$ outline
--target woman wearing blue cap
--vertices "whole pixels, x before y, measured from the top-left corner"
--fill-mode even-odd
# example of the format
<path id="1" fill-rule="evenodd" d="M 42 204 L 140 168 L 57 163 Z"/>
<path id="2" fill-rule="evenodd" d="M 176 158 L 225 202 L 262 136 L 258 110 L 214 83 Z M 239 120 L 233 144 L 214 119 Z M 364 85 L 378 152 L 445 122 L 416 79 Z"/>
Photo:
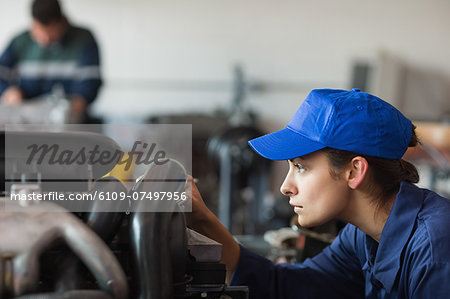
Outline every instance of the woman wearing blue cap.
<path id="1" fill-rule="evenodd" d="M 281 187 L 281 192 L 290 198 L 290 203 L 298 217 L 299 224 L 306 227 L 319 225 L 333 219 L 338 219 L 348 222 L 333 243 L 317 256 L 302 263 L 276 265 L 238 245 L 231 236 L 204 204 L 197 189 L 193 184 L 193 212 L 187 217 L 192 228 L 224 244 L 223 261 L 226 265 L 231 284 L 248 285 L 251 298 L 448 298 L 450 294 L 450 201 L 429 190 L 421 189 L 414 185 L 419 179 L 416 167 L 401 159 L 408 147 L 418 143 L 414 130 L 414 125 L 395 108 L 377 97 L 355 89 L 351 91 L 324 89 L 311 91 L 285 129 L 249 141 L 250 146 L 263 157 L 274 160 L 288 160 L 289 171 Z"/>

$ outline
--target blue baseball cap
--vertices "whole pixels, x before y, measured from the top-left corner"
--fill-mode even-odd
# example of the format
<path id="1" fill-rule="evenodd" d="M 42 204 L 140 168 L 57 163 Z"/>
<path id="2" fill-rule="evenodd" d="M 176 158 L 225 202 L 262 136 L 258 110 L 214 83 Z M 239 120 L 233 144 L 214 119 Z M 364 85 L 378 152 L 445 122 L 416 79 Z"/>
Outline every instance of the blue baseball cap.
<path id="1" fill-rule="evenodd" d="M 403 114 L 390 104 L 373 95 L 354 89 L 350 91 L 330 89 L 315 89 L 310 92 L 289 123 L 286 128 L 257 138 L 249 141 L 251 148 L 263 157 L 273 160 L 287 160 L 306 155 L 327 147 L 356 153 L 364 155 L 392 159 L 400 159 L 406 151 L 411 138 L 412 123 Z"/>

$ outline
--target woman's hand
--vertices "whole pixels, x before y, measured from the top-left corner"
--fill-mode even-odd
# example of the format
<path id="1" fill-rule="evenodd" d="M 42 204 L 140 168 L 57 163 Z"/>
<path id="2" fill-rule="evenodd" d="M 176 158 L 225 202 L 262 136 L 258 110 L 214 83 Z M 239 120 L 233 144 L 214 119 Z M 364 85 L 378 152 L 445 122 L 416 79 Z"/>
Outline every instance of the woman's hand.
<path id="1" fill-rule="evenodd" d="M 227 230 L 220 222 L 218 218 L 208 209 L 203 200 L 200 193 L 195 184 L 191 175 L 188 178 L 189 183 L 186 192 L 191 195 L 192 203 L 192 212 L 186 212 L 185 215 L 188 226 L 198 232 L 222 244 L 223 245 L 222 252 L 222 262 L 226 265 L 227 273 L 227 283 L 229 283 L 232 274 L 238 263 L 240 255 L 240 247 L 229 232 Z"/>
<path id="2" fill-rule="evenodd" d="M 194 182 L 193 176 L 188 176 L 188 186 L 185 192 L 191 197 L 192 203 L 192 212 L 185 213 L 186 220 L 188 226 L 195 230 L 199 232 L 203 232 L 202 226 L 208 223 L 214 215 L 206 206 L 198 189 Z"/>

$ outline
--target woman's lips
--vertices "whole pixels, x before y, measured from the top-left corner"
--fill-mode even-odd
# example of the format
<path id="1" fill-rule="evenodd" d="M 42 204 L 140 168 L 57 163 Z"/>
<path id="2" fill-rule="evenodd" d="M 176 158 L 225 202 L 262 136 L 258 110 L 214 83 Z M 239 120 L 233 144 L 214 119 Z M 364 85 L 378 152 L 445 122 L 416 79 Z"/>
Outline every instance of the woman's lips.
<path id="1" fill-rule="evenodd" d="M 294 212 L 297 213 L 301 211 L 302 211 L 303 207 L 301 206 L 295 206 L 294 208 Z"/>
<path id="2" fill-rule="evenodd" d="M 297 212 L 301 210 L 302 208 L 303 210 L 303 206 L 294 204 L 295 203 L 290 202 L 289 204 L 294 207 L 294 211 Z"/>

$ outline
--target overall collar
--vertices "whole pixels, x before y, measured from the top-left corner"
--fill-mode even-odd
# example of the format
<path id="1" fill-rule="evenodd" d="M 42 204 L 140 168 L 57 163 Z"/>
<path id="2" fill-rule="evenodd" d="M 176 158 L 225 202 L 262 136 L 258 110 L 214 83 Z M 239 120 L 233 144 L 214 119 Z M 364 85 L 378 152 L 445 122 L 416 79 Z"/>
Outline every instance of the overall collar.
<path id="1" fill-rule="evenodd" d="M 377 280 L 381 282 L 388 293 L 390 292 L 396 279 L 397 274 L 400 268 L 400 258 L 403 250 L 407 243 L 415 224 L 417 215 L 421 208 L 423 203 L 423 191 L 411 183 L 402 182 L 394 203 L 382 232 L 373 267 L 373 274 Z M 373 249 L 373 244 L 366 241 L 366 254 Z M 370 255 L 366 257 L 370 258 Z"/>

